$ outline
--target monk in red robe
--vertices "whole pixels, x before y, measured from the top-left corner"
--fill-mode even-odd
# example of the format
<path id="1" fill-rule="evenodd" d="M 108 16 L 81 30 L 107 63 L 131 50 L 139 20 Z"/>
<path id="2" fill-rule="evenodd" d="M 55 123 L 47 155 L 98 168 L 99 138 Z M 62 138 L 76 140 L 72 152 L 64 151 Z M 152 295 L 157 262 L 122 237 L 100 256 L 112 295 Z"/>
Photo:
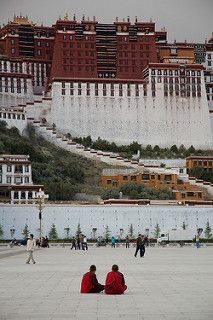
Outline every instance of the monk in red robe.
<path id="1" fill-rule="evenodd" d="M 104 285 L 99 284 L 95 274 L 96 270 L 96 266 L 95 265 L 91 265 L 90 267 L 90 271 L 84 274 L 82 279 L 81 286 L 81 293 L 98 293 L 104 290 Z"/>
<path id="2" fill-rule="evenodd" d="M 112 271 L 107 274 L 105 285 L 105 293 L 108 294 L 123 294 L 127 287 L 125 284 L 125 282 L 123 274 L 118 271 L 119 269 L 117 265 L 113 265 L 112 267 Z"/>

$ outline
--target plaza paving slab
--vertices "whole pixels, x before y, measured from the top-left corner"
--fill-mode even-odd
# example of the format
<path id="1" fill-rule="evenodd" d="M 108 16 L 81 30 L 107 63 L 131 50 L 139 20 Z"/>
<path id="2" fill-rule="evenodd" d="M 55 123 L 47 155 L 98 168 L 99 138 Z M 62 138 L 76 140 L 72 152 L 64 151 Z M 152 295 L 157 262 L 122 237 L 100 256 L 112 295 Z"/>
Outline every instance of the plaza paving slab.
<path id="1" fill-rule="evenodd" d="M 134 257 L 134 248 L 126 249 L 122 247 L 113 249 L 109 247 L 103 248 L 90 247 L 88 251 L 72 251 L 67 247 L 51 247 L 47 249 L 40 249 L 35 251 L 36 264 L 25 265 L 26 255 L 22 248 L 0 249 L 0 319 L 12 319 L 16 320 L 27 319 L 61 320 L 65 319 L 86 320 L 104 320 L 108 319 L 115 320 L 119 319 L 128 320 L 213 320 L 213 247 L 204 247 L 197 249 L 193 247 L 185 247 L 147 248 L 145 258 Z M 79 289 L 82 276 L 92 263 L 97 266 L 97 275 L 99 282 L 104 283 L 106 274 L 114 263 L 119 265 L 120 271 L 124 273 L 128 289 L 124 295 L 119 295 L 110 296 L 103 293 L 97 294 L 80 294 Z M 12 255 L 4 254 L 11 251 Z"/>

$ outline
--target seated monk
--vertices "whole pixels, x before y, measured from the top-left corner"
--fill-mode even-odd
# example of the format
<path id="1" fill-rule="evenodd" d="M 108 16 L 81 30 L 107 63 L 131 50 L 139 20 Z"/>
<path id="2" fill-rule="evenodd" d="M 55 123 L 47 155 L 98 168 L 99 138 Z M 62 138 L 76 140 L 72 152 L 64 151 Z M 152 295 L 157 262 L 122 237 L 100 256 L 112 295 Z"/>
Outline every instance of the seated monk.
<path id="1" fill-rule="evenodd" d="M 81 293 L 98 293 L 104 290 L 104 285 L 99 284 L 95 274 L 96 270 L 96 266 L 95 265 L 91 265 L 90 267 L 90 271 L 84 274 L 82 279 L 81 286 Z"/>
<path id="2" fill-rule="evenodd" d="M 125 282 L 123 274 L 118 271 L 119 269 L 117 265 L 113 265 L 112 267 L 112 271 L 107 274 L 105 285 L 105 293 L 108 294 L 123 294 L 127 287 L 125 284 Z"/>

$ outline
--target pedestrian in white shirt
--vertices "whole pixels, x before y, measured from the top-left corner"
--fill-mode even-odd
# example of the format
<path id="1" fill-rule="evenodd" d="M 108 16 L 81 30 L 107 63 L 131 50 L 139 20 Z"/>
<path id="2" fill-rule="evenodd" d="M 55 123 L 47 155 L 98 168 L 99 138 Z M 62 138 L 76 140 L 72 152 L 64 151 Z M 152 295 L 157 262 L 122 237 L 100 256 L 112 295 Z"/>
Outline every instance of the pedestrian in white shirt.
<path id="1" fill-rule="evenodd" d="M 83 247 L 84 249 L 82 250 L 88 250 L 87 239 L 87 238 L 85 235 L 83 238 Z"/>
<path id="2" fill-rule="evenodd" d="M 29 238 L 27 242 L 27 247 L 26 249 L 29 254 L 28 258 L 26 262 L 28 265 L 30 262 L 31 259 L 34 265 L 35 263 L 35 261 L 33 257 L 33 252 L 36 246 L 36 242 L 33 238 L 33 234 L 30 234 Z"/>

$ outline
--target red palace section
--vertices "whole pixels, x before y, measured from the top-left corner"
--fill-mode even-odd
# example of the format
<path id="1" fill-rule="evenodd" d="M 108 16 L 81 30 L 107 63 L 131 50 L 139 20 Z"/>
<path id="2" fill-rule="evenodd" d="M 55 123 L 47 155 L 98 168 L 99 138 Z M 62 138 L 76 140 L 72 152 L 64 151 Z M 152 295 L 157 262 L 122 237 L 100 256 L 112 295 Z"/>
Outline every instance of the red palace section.
<path id="1" fill-rule="evenodd" d="M 151 22 L 140 22 L 136 19 L 134 23 L 130 22 L 129 18 L 125 21 L 116 21 L 111 24 L 98 23 L 94 17 L 92 20 L 83 18 L 81 22 L 76 22 L 75 15 L 71 21 L 66 15 L 63 20 L 59 20 L 51 27 L 37 26 L 26 17 L 19 16 L 14 16 L 14 20 L 0 29 L 0 54 L 13 61 L 21 61 L 45 64 L 49 81 L 51 82 L 53 78 L 82 78 L 92 79 L 96 78 L 131 79 L 142 79 L 142 72 L 149 63 L 155 63 L 159 61 L 158 54 L 158 46 L 165 45 L 167 36 L 166 31 L 155 31 L 155 23 Z"/>

